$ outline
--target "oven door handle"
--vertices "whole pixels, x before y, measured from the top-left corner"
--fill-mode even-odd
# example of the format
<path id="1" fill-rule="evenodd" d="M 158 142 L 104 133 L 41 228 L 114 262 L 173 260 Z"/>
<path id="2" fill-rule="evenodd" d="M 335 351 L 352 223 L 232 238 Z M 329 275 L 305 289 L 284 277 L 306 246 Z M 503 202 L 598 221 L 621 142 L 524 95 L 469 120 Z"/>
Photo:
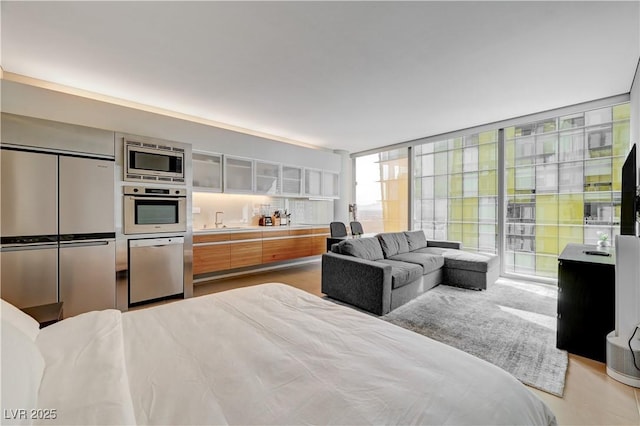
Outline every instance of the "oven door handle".
<path id="1" fill-rule="evenodd" d="M 178 201 L 182 199 L 186 199 L 186 196 L 171 196 L 173 197 L 161 196 L 162 197 L 152 195 L 144 196 L 136 196 L 126 195 L 125 197 L 131 200 L 144 200 L 165 201 Z"/>

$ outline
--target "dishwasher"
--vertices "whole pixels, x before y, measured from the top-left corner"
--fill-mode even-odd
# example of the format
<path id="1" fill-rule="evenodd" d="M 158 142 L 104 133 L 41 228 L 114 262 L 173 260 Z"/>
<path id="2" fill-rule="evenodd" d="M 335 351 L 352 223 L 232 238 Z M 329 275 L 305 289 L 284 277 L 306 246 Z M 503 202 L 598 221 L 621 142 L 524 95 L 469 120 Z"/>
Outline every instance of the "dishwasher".
<path id="1" fill-rule="evenodd" d="M 184 268 L 183 252 L 184 242 L 184 237 L 169 237 L 167 238 L 158 238 L 129 240 L 129 304 L 137 303 L 161 298 L 183 294 L 184 290 L 183 274 Z"/>

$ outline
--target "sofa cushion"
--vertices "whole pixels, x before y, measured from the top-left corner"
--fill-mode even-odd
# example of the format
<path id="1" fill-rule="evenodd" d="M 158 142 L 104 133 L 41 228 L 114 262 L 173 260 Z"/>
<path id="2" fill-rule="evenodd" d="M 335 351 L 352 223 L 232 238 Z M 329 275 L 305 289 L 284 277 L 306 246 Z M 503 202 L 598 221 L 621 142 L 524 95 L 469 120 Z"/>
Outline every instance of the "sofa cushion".
<path id="1" fill-rule="evenodd" d="M 498 256 L 486 253 L 473 253 L 456 250 L 447 250 L 443 255 L 446 268 L 483 272 L 486 272 L 495 265 L 498 263 Z"/>
<path id="2" fill-rule="evenodd" d="M 377 260 L 385 258 L 380 245 L 380 244 L 377 238 L 373 237 L 363 238 L 350 239 L 340 242 L 338 246 L 339 253 L 356 257 L 368 260 Z"/>
<path id="3" fill-rule="evenodd" d="M 451 249 L 456 249 L 461 250 L 462 248 L 462 243 L 458 241 L 454 241 L 434 240 L 429 240 L 427 243 L 427 247 L 437 247 Z"/>
<path id="4" fill-rule="evenodd" d="M 420 278 L 423 274 L 423 268 L 416 264 L 387 259 L 383 259 L 378 261 L 392 266 L 391 275 L 392 273 L 392 290 L 408 284 Z"/>
<path id="5" fill-rule="evenodd" d="M 437 254 L 436 255 L 432 254 L 412 252 L 398 254 L 388 259 L 395 260 L 407 262 L 419 265 L 423 268 L 423 274 L 427 274 L 439 269 L 444 266 L 444 256 Z"/>
<path id="6" fill-rule="evenodd" d="M 383 233 L 376 235 L 380 242 L 385 259 L 397 254 L 401 253 L 405 253 L 409 252 L 409 246 L 404 232 L 396 232 L 394 233 Z"/>
<path id="7" fill-rule="evenodd" d="M 452 249 L 443 248 L 439 247 L 427 247 L 419 249 L 412 251 L 412 252 L 419 253 L 423 253 L 427 254 L 438 255 L 440 256 L 445 252 Z"/>
<path id="8" fill-rule="evenodd" d="M 409 251 L 413 251 L 418 249 L 427 247 L 427 241 L 423 230 L 417 230 L 413 231 L 404 232 L 406 238 L 409 246 Z"/>

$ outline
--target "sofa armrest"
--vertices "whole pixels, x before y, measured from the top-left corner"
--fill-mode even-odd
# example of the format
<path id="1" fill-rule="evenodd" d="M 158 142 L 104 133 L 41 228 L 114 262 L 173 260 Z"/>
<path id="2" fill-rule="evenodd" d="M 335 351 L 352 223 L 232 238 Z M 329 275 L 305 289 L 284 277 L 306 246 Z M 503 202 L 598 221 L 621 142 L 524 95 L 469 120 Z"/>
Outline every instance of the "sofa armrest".
<path id="1" fill-rule="evenodd" d="M 443 248 L 456 249 L 461 250 L 462 248 L 462 243 L 457 241 L 444 241 L 428 240 L 427 243 L 427 247 L 438 247 Z"/>
<path id="2" fill-rule="evenodd" d="M 333 253 L 322 254 L 322 292 L 332 298 L 352 305 L 378 315 L 383 315 L 389 312 L 391 308 L 391 266 L 384 264 L 351 256 Z"/>

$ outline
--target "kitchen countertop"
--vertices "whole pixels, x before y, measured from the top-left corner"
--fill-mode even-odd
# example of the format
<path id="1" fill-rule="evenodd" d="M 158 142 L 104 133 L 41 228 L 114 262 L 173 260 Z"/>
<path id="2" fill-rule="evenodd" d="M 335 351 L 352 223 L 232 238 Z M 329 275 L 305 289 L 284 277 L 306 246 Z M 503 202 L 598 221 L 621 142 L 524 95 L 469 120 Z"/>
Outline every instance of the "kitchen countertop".
<path id="1" fill-rule="evenodd" d="M 302 224 L 298 225 L 270 226 L 233 226 L 218 228 L 211 228 L 193 229 L 193 234 L 199 234 L 197 235 L 227 232 L 231 233 L 236 232 L 259 231 L 274 231 L 290 229 L 304 229 L 329 227 L 329 224 L 305 225 Z"/>

